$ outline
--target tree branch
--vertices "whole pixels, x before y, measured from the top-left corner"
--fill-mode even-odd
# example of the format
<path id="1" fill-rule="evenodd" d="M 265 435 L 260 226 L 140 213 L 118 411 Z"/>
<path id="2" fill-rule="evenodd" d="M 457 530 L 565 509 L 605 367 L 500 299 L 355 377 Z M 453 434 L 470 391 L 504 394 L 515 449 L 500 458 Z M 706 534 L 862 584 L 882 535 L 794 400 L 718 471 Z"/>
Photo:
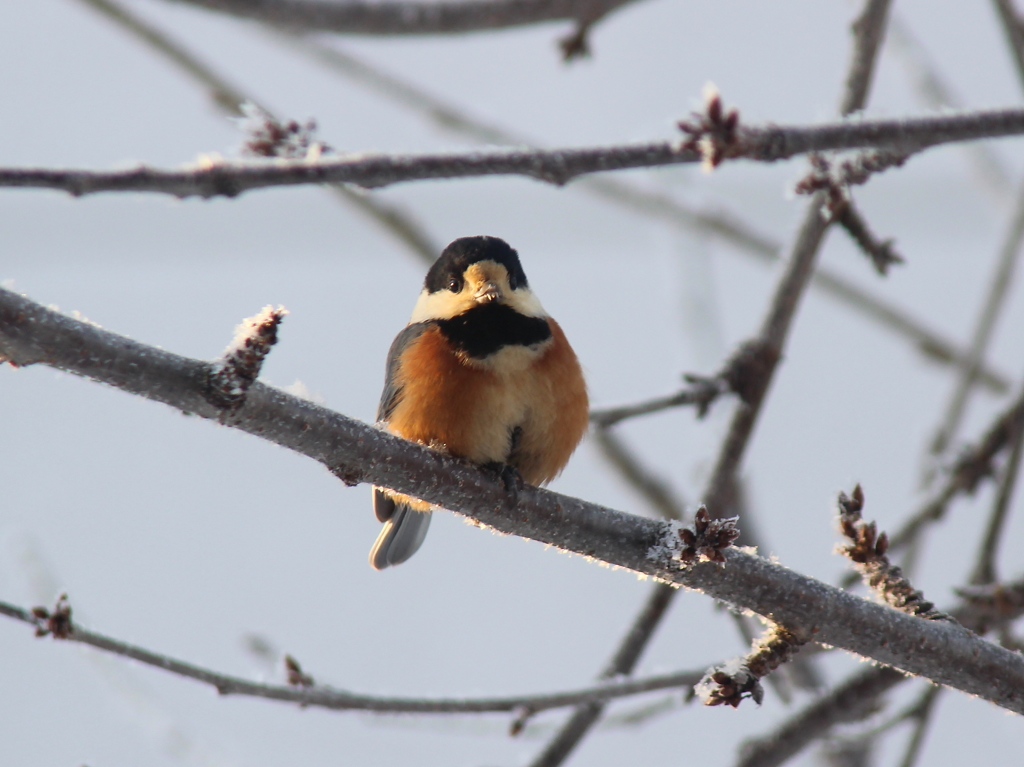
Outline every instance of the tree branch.
<path id="1" fill-rule="evenodd" d="M 989 286 L 984 297 L 968 349 L 968 364 L 961 369 L 940 426 L 932 440 L 929 449 L 932 456 L 938 456 L 945 452 L 958 431 L 970 392 L 977 380 L 978 372 L 983 364 L 999 316 L 1005 307 L 1009 288 L 1013 281 L 1024 240 L 1024 181 L 1017 192 L 1011 219 L 1000 248 Z"/>
<path id="2" fill-rule="evenodd" d="M 369 482 L 448 508 L 503 533 L 514 534 L 705 593 L 793 628 L 811 630 L 815 639 L 987 699 L 1024 714 L 1024 658 L 986 642 L 956 625 L 918 619 L 801 575 L 737 548 L 726 550 L 726 566 L 700 562 L 683 568 L 672 556 L 678 547 L 677 528 L 671 523 L 637 517 L 563 495 L 527 486 L 520 491 L 518 507 L 508 508 L 506 491 L 491 474 L 477 467 L 256 382 L 250 388 L 242 407 L 230 414 L 211 402 L 204 385 L 211 365 L 148 346 L 56 313 L 11 291 L 0 289 L 0 355 L 18 366 L 41 363 L 99 381 L 266 439 L 319 461 L 347 483 Z"/>
<path id="3" fill-rule="evenodd" d="M 335 72 L 353 79 L 424 117 L 438 127 L 461 137 L 488 144 L 519 146 L 537 146 L 537 141 L 468 115 L 454 105 L 324 42 L 311 35 L 279 31 L 275 36 L 296 51 L 310 57 Z M 782 244 L 729 214 L 713 210 L 694 209 L 671 195 L 642 188 L 626 181 L 605 176 L 594 176 L 581 179 L 576 188 L 650 218 L 656 219 L 685 230 L 697 230 L 722 239 L 746 254 L 768 263 L 779 262 Z M 813 276 L 814 284 L 834 298 L 915 344 L 919 351 L 934 361 L 963 368 L 969 363 L 967 352 L 897 307 L 870 293 L 824 266 L 818 266 Z M 1009 384 L 1004 377 L 986 367 L 981 371 L 980 380 L 994 391 L 1005 392 Z M 980 151 L 984 144 L 971 144 Z"/>
<path id="4" fill-rule="evenodd" d="M 87 630 L 69 621 L 69 629 L 58 638 L 83 644 L 213 686 L 219 694 L 257 697 L 306 706 L 346 711 L 355 710 L 388 713 L 455 714 L 508 712 L 524 706 L 536 712 L 598 701 L 603 701 L 661 690 L 692 686 L 701 679 L 704 671 L 686 671 L 649 677 L 642 679 L 611 682 L 571 691 L 545 694 L 483 698 L 408 698 L 361 695 L 323 685 L 303 684 L 277 685 L 260 683 L 216 672 Z M 0 614 L 45 629 L 46 622 L 31 611 L 0 601 Z M 312 681 L 298 669 L 296 678 Z"/>
<path id="5" fill-rule="evenodd" d="M 80 0 L 84 3 L 148 46 L 169 61 L 194 82 L 207 90 L 215 105 L 229 116 L 240 117 L 244 115 L 243 105 L 250 104 L 272 117 L 272 111 L 230 83 L 192 51 L 155 26 L 112 0 Z M 330 189 L 338 200 L 357 208 L 406 245 L 426 263 L 432 262 L 439 250 L 421 226 L 410 214 L 363 191 L 344 185 L 335 185 Z"/>
<path id="6" fill-rule="evenodd" d="M 469 0 L 465 2 L 406 2 L 387 0 L 382 2 L 287 0 L 176 0 L 184 3 L 239 17 L 252 19 L 291 29 L 379 36 L 444 34 L 475 32 L 565 20 L 575 21 L 579 24 L 592 24 L 614 10 L 636 0 Z"/>
<path id="7" fill-rule="evenodd" d="M 664 166 L 702 161 L 700 153 L 682 148 L 679 142 L 666 141 L 604 147 L 543 150 L 503 149 L 463 153 L 385 154 L 349 154 L 309 160 L 228 161 L 203 157 L 196 165 L 178 170 L 163 170 L 144 166 L 122 171 L 97 171 L 62 169 L 0 168 L 0 187 L 61 189 L 77 196 L 101 192 L 122 191 L 162 193 L 180 197 L 234 197 L 247 191 L 274 186 L 333 183 L 350 183 L 369 188 L 416 180 L 477 177 L 493 175 L 521 175 L 560 186 L 582 175 L 605 171 Z M 909 153 L 944 143 L 1013 136 L 1024 134 L 1024 109 L 1008 109 L 890 120 L 855 120 L 812 126 L 784 126 L 738 127 L 736 144 L 726 158 L 744 158 L 768 163 L 810 152 L 874 147 Z"/>
<path id="8" fill-rule="evenodd" d="M 845 682 L 788 719 L 771 734 L 742 745 L 736 767 L 776 767 L 794 756 L 837 724 L 861 719 L 874 709 L 877 698 L 893 687 L 911 678 L 886 667 L 874 667 L 856 673 Z M 1024 615 L 1024 579 L 987 589 L 984 594 L 966 596 L 957 607 L 948 611 L 955 620 L 972 631 L 983 633 Z"/>

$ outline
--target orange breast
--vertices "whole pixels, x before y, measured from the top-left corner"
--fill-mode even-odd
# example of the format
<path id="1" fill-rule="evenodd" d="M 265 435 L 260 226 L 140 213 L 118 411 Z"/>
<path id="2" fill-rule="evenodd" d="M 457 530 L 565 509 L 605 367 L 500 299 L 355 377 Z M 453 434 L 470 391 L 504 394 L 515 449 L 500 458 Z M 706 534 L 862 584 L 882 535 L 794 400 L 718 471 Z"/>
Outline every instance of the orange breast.
<path id="1" fill-rule="evenodd" d="M 428 329 L 403 353 L 396 382 L 403 392 L 389 420 L 389 428 L 400 436 L 439 448 L 477 463 L 509 461 L 510 435 L 517 426 L 523 431 L 513 462 L 527 482 L 538 485 L 552 480 L 563 468 L 588 427 L 588 403 L 584 379 L 578 362 L 558 323 L 549 319 L 553 340 L 530 365 L 480 367 L 457 355 L 437 328 Z"/>

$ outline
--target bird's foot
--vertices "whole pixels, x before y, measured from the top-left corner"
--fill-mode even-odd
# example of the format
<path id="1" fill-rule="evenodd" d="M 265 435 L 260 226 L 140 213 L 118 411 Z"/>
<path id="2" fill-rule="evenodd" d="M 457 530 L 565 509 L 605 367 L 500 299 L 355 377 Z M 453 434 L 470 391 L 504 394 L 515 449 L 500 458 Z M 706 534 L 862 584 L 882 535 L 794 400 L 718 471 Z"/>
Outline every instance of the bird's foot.
<path id="1" fill-rule="evenodd" d="M 520 473 L 516 467 L 503 462 L 492 462 L 484 465 L 485 469 L 496 474 L 497 478 L 501 483 L 505 490 L 507 495 L 507 507 L 511 509 L 518 505 L 519 492 L 525 483 Z"/>

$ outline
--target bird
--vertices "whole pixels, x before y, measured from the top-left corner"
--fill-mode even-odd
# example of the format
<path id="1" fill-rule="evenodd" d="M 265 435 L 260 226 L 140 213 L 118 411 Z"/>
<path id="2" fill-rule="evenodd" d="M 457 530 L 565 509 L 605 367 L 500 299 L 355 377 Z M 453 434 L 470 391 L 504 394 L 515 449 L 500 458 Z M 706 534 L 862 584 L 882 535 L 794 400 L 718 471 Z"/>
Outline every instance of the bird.
<path id="1" fill-rule="evenodd" d="M 515 501 L 519 481 L 542 486 L 560 474 L 587 430 L 589 409 L 586 383 L 579 361 L 559 324 L 548 316 L 531 289 L 516 250 L 496 236 L 460 237 L 447 246 L 429 269 L 408 324 L 395 338 L 387 355 L 385 383 L 377 413 L 377 423 L 392 433 L 495 471 Z M 370 565 L 378 571 L 406 561 L 420 548 L 431 520 L 431 504 L 375 485 L 372 490 L 374 514 L 384 525 L 369 554 Z"/>

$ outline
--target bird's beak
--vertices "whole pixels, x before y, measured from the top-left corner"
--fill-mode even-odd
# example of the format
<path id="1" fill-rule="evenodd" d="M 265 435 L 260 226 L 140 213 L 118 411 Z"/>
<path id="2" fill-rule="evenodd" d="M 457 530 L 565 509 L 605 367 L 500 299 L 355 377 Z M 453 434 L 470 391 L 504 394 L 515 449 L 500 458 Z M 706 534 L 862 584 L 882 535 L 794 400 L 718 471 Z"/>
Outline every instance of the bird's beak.
<path id="1" fill-rule="evenodd" d="M 502 292 L 500 286 L 496 283 L 492 281 L 487 281 L 481 285 L 474 296 L 477 302 L 482 304 L 500 300 L 502 297 Z"/>

